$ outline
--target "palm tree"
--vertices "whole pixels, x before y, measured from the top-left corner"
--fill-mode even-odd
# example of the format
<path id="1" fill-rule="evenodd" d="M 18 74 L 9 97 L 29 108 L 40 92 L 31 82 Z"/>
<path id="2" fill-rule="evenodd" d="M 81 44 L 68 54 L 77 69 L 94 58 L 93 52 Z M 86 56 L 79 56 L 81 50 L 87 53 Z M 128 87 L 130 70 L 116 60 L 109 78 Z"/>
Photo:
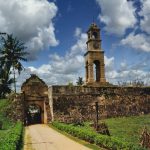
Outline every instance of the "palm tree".
<path id="1" fill-rule="evenodd" d="M 10 86 L 14 81 L 14 79 L 12 78 L 10 78 L 10 71 L 8 74 L 7 70 L 2 70 L 1 68 L 0 73 L 0 98 L 4 98 L 6 94 L 11 92 L 11 90 Z"/>
<path id="2" fill-rule="evenodd" d="M 6 38 L 2 36 L 2 47 L 0 49 L 0 66 L 3 70 L 6 69 L 5 71 L 9 74 L 10 74 L 12 68 L 14 76 L 13 79 L 14 77 L 14 90 L 16 94 L 16 77 L 15 70 L 17 70 L 19 74 L 20 74 L 23 69 L 23 67 L 20 61 L 27 61 L 27 59 L 25 57 L 28 53 L 24 51 L 27 48 L 23 45 L 25 44 L 21 42 L 16 38 L 15 39 L 11 33 L 11 35 L 7 34 L 6 35 L 7 37 Z"/>

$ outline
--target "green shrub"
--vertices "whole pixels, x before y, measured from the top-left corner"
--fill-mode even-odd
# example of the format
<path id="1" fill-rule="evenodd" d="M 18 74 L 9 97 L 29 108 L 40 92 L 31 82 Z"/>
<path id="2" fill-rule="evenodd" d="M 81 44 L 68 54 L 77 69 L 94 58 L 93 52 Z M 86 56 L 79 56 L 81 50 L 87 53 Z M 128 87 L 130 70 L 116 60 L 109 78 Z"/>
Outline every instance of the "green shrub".
<path id="1" fill-rule="evenodd" d="M 6 136 L 0 137 L 0 150 L 14 150 L 18 149 L 21 145 L 19 144 L 21 144 L 21 140 L 23 128 L 23 126 L 21 122 L 17 122 L 13 128 L 8 130 L 6 134 L 4 135 Z"/>
<path id="2" fill-rule="evenodd" d="M 113 150 L 145 150 L 145 149 L 139 146 L 135 145 L 125 142 L 124 142 L 117 138 L 108 136 L 106 135 L 99 134 L 95 132 L 85 129 L 87 128 L 80 127 L 76 127 L 72 125 L 68 125 L 63 123 L 55 122 L 54 122 L 51 124 L 60 130 L 64 131 L 70 134 L 83 140 L 87 141 L 91 143 L 94 143 L 99 146 L 102 147 Z"/>

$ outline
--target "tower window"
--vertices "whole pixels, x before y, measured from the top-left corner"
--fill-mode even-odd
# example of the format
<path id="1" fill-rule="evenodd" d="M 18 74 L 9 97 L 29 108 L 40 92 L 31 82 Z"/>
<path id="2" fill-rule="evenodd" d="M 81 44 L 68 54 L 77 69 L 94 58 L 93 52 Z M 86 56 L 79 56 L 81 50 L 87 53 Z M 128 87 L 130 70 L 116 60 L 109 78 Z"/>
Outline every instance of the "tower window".
<path id="1" fill-rule="evenodd" d="M 92 38 L 95 39 L 99 38 L 98 37 L 98 33 L 97 32 L 93 32 Z"/>
<path id="2" fill-rule="evenodd" d="M 101 81 L 100 80 L 100 62 L 97 60 L 96 60 L 93 62 L 94 66 L 94 80 L 97 82 Z"/>

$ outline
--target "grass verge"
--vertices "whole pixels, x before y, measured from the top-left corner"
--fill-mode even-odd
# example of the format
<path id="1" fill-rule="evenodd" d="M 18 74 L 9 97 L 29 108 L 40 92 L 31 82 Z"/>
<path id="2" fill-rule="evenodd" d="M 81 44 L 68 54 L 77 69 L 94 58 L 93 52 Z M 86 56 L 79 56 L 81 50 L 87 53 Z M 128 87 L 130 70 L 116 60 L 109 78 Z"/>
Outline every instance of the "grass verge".
<path id="1" fill-rule="evenodd" d="M 51 124 L 49 124 L 50 127 L 60 133 L 73 140 L 78 143 L 83 145 L 93 150 L 105 150 L 102 148 L 100 149 L 100 147 L 94 144 L 89 143 L 85 141 L 71 135 L 61 130 L 60 130 Z"/>
<path id="2" fill-rule="evenodd" d="M 6 111 L 8 104 L 9 106 L 11 102 L 9 100 L 5 99 L 0 99 L 0 120 L 2 123 L 2 129 L 0 131 L 0 150 L 20 150 L 22 145 L 22 138 L 23 126 L 21 122 L 15 122 L 11 121 L 9 120 L 11 119 L 7 118 L 6 114 L 5 110 Z"/>
<path id="3" fill-rule="evenodd" d="M 104 135 L 99 134 L 91 130 L 88 130 L 87 128 L 75 126 L 57 122 L 53 122 L 52 125 L 59 129 L 68 133 L 72 135 L 73 136 L 77 137 L 90 143 L 93 143 L 101 147 L 103 147 L 107 149 L 114 150 L 146 150 L 138 145 L 131 143 L 125 142 L 120 139 L 115 137 L 111 137 Z"/>

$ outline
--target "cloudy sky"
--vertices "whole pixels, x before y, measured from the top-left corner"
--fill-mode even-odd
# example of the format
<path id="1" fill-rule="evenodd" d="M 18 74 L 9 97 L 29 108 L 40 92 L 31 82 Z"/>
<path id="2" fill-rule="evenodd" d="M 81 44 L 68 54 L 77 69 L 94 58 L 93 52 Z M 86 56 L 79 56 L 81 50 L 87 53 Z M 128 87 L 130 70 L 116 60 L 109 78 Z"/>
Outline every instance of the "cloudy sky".
<path id="1" fill-rule="evenodd" d="M 23 64 L 26 68 L 17 79 L 18 80 L 17 85 L 19 89 L 20 86 L 31 73 L 35 73 L 45 81 L 49 85 L 62 84 L 66 84 L 69 82 L 76 82 L 76 79 L 80 76 L 84 78 L 84 58 L 83 56 L 86 51 L 86 43 L 87 37 L 86 32 L 93 21 L 94 20 L 101 29 L 102 44 L 102 48 L 105 52 L 105 59 L 106 77 L 107 81 L 115 84 L 119 81 L 128 81 L 139 80 L 149 84 L 150 84 L 150 8 L 150 0 L 50 0 L 4 0 L 0 0 L 0 32 L 12 33 L 27 45 L 27 50 L 30 54 L 28 57 L 28 62 Z"/>

